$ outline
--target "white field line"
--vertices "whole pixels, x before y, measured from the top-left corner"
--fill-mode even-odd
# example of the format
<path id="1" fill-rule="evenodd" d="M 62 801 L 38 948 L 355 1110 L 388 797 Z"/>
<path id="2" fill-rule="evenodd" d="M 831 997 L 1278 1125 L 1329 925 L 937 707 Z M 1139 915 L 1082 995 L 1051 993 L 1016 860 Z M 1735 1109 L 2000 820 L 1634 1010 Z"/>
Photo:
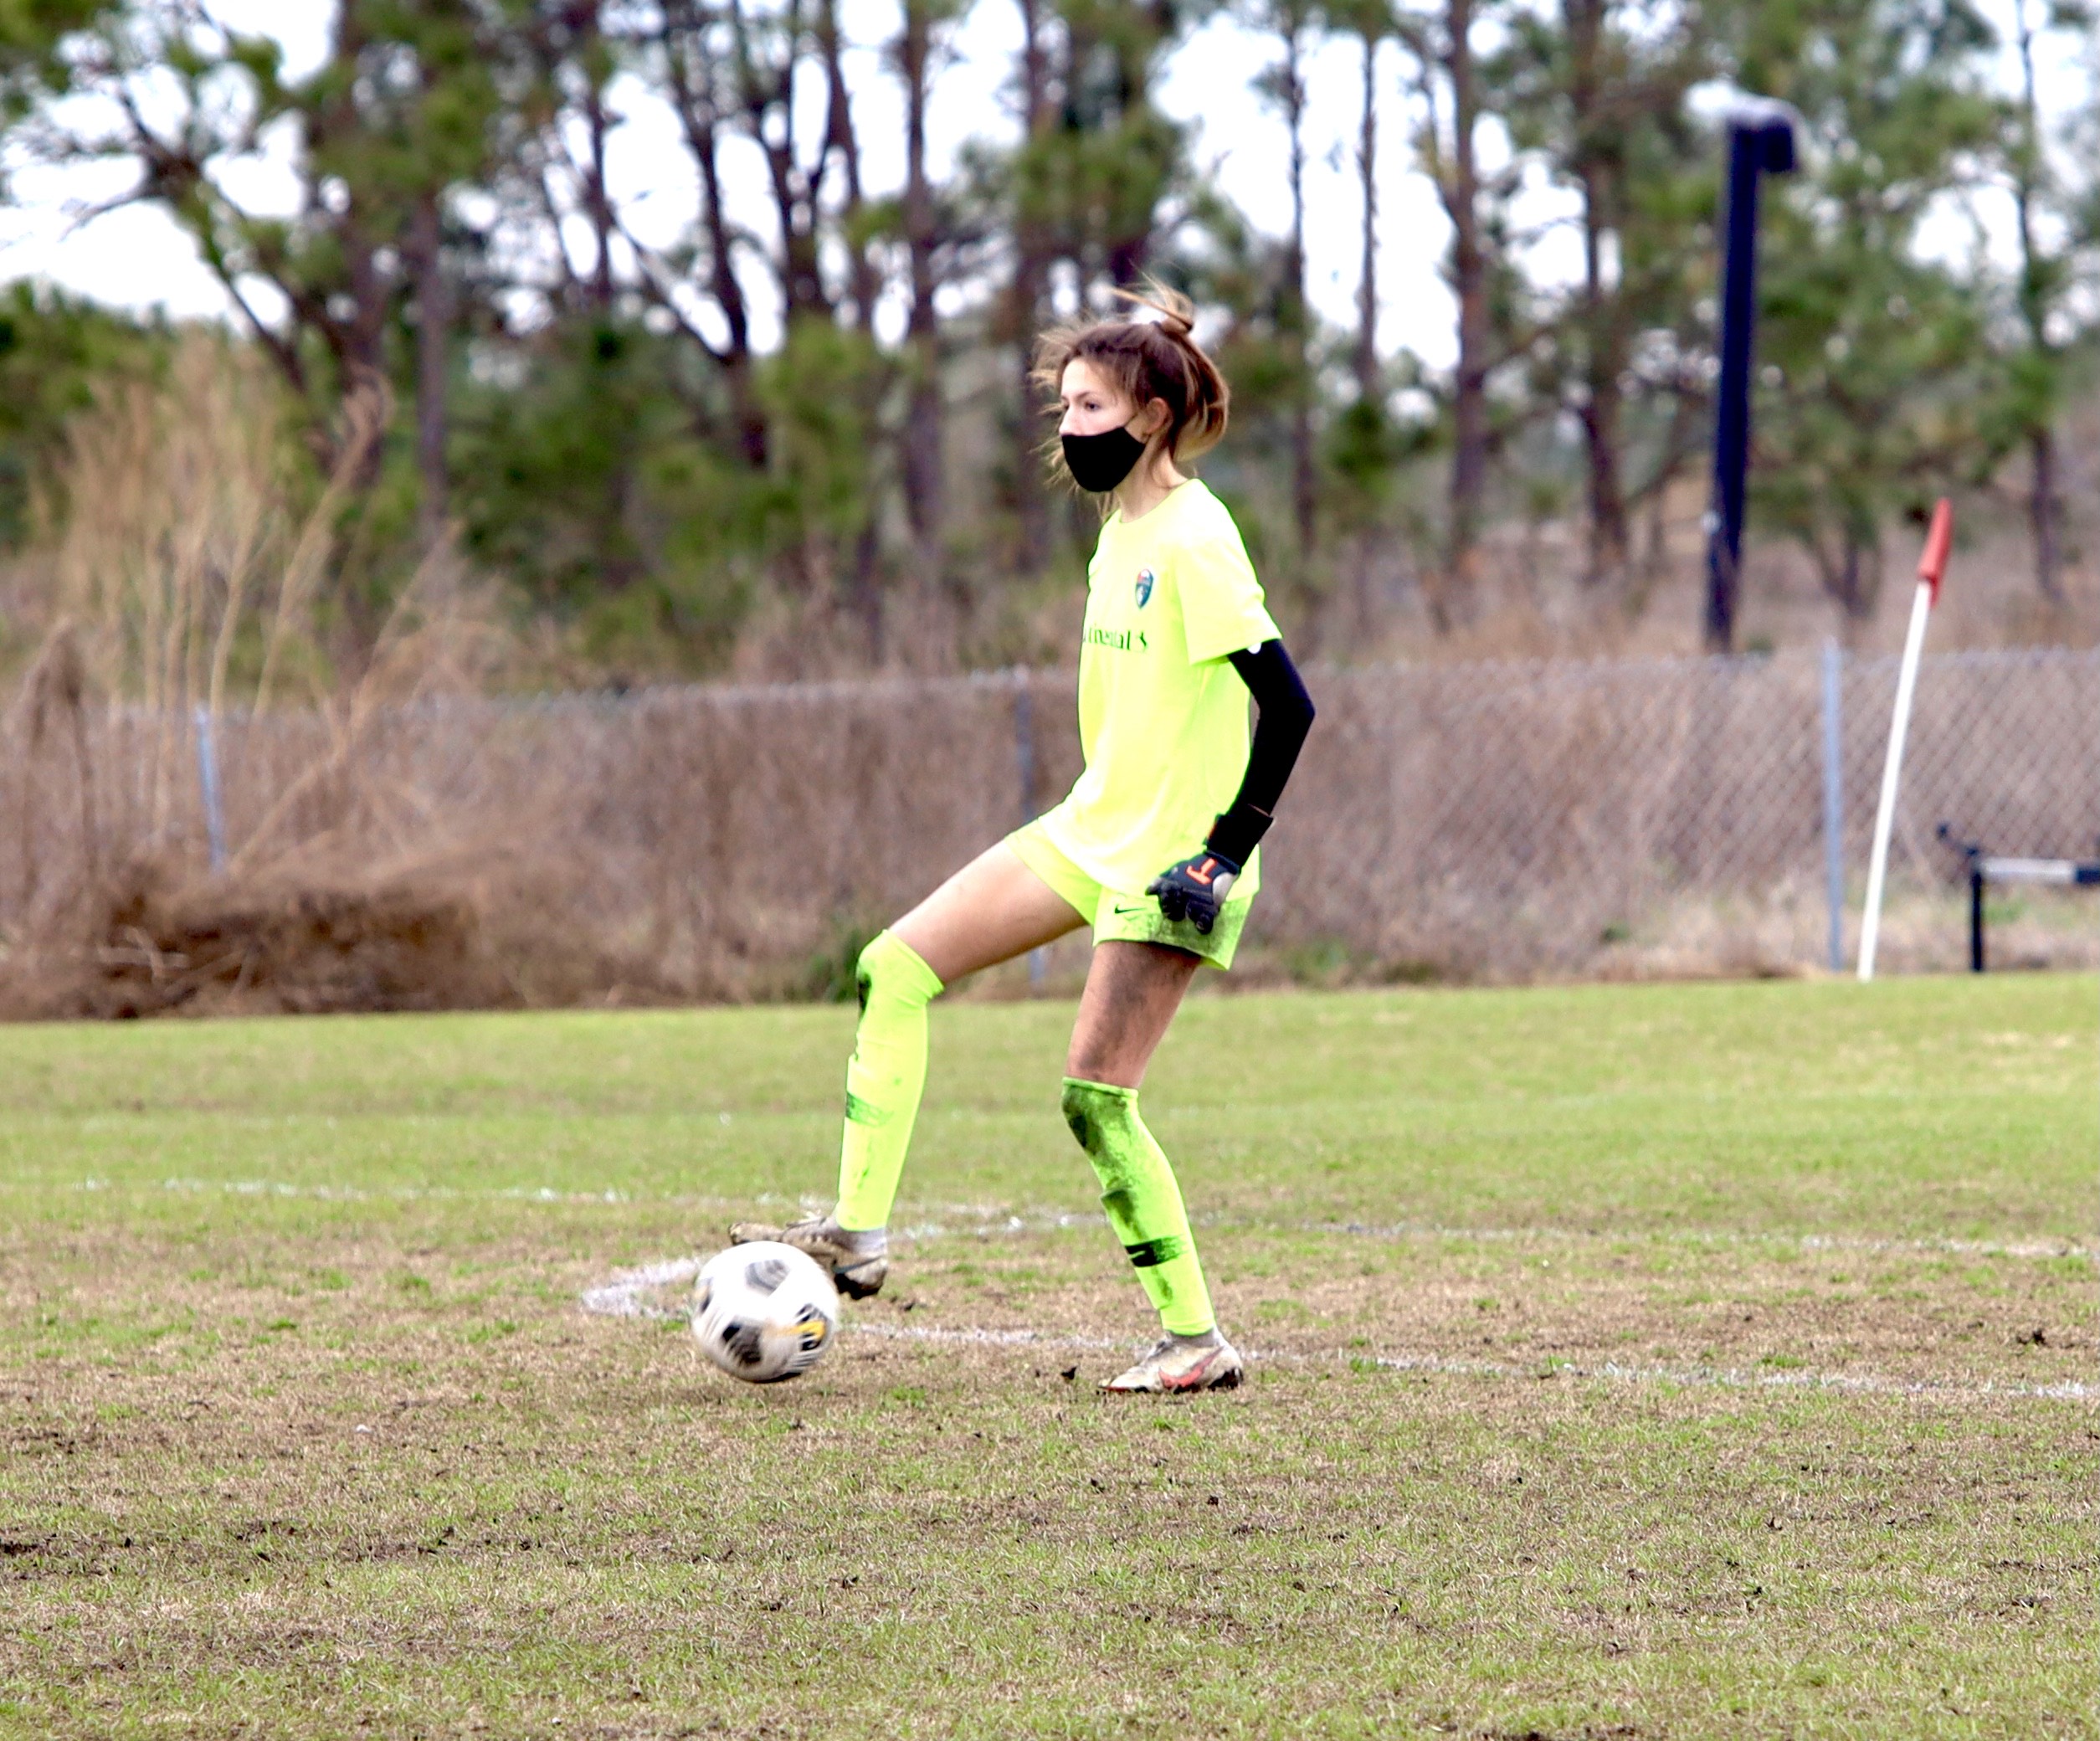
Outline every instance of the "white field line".
<path id="1" fill-rule="evenodd" d="M 1026 1346 L 1096 1351 L 1143 1348 L 1150 1343 L 1063 1333 L 1040 1332 L 1029 1329 L 1007 1330 L 939 1328 L 932 1327 L 849 1323 L 844 1327 L 850 1333 L 891 1340 L 958 1345 Z"/>
<path id="2" fill-rule="evenodd" d="M 608 1282 L 584 1291 L 580 1298 L 584 1312 L 610 1317 L 673 1319 L 688 1316 L 651 1303 L 642 1297 L 644 1294 L 695 1280 L 705 1260 L 696 1256 L 657 1262 L 639 1269 L 616 1273 Z"/>
<path id="3" fill-rule="evenodd" d="M 370 1189 L 352 1186 L 312 1185 L 254 1179 L 216 1180 L 172 1177 L 160 1180 L 160 1189 L 176 1193 L 259 1196 L 326 1201 L 510 1200 L 543 1203 L 605 1204 L 624 1204 L 630 1200 L 626 1193 L 613 1190 L 588 1193 L 561 1192 L 550 1188 L 464 1188 L 404 1186 Z M 78 1182 L 74 1189 L 90 1192 L 120 1189 L 105 1179 L 91 1178 Z M 141 1182 L 134 1189 L 151 1189 Z"/>
<path id="4" fill-rule="evenodd" d="M 2100 1401 L 2100 1385 L 2076 1381 L 2034 1384 L 1898 1379 L 1871 1374 L 1826 1373 L 1805 1369 L 1763 1373 L 1733 1369 L 1693 1367 L 1636 1367 L 1608 1361 L 1592 1367 L 1557 1361 L 1537 1367 L 1430 1357 L 1370 1357 L 1376 1366 L 1386 1369 L 1538 1380 L 1560 1376 L 1630 1384 L 1738 1389 L 1800 1389 L 1974 1400 L 2001 1395 L 2068 1401 Z"/>
<path id="5" fill-rule="evenodd" d="M 2015 1241 L 1709 1230 L 1469 1227 L 1425 1222 L 1371 1223 L 1302 1222 L 1286 1230 L 1394 1240 L 1446 1240 L 1515 1244 L 1677 1244 L 1717 1246 L 1779 1246 L 1812 1251 L 1902 1252 L 2032 1259 L 2086 1256 L 2100 1261 L 2100 1246 L 2067 1239 Z M 501 1200 L 577 1205 L 659 1204 L 733 1215 L 752 1199 L 677 1195 L 638 1198 L 625 1191 L 573 1192 L 551 1188 L 403 1186 L 375 1189 L 254 1179 L 213 1180 L 170 1176 L 157 1183 L 164 1191 L 338 1201 Z M 1022 1215 L 994 1205 L 928 1205 L 931 1214 L 948 1219 L 906 1224 L 891 1230 L 902 1241 L 924 1241 L 948 1237 L 984 1239 L 1099 1225 L 1099 1211 L 1035 1210 Z M 796 1202 L 768 1193 L 756 1199 L 762 1206 L 812 1212 L 828 1208 L 828 1199 L 805 1198 Z M 69 1189 L 87 1192 L 156 1188 L 144 1180 L 119 1184 L 91 1176 L 73 1183 Z M 1198 1217 L 1198 1224 L 1221 1231 L 1264 1231 L 1259 1225 L 1223 1216 Z"/>
<path id="6" fill-rule="evenodd" d="M 619 1189 L 584 1192 L 559 1190 L 551 1187 L 470 1187 L 405 1185 L 375 1188 L 303 1184 L 264 1179 L 208 1179 L 185 1177 L 118 1181 L 91 1176 L 60 1188 L 87 1192 L 161 1189 L 172 1192 L 262 1196 L 332 1201 L 501 1200 L 582 1204 L 662 1204 L 728 1215 L 748 1210 L 752 1201 L 773 1209 L 796 1208 L 806 1211 L 828 1207 L 829 1199 L 804 1199 L 798 1204 L 771 1193 L 755 1199 L 670 1194 L 638 1195 Z M 961 1214 L 978 1215 L 976 1206 L 964 1206 Z M 946 1230 L 937 1226 L 923 1231 L 935 1236 Z M 1014 1230 L 1024 1225 L 1016 1219 L 1007 1217 Z M 918 1230 L 905 1230 L 906 1237 Z"/>
<path id="7" fill-rule="evenodd" d="M 1832 1373 L 1800 1369 L 1767 1373 L 1730 1368 L 1629 1365 L 1609 1360 L 1590 1367 L 1556 1359 L 1539 1366 L 1425 1355 L 1366 1356 L 1337 1348 L 1310 1353 L 1242 1348 L 1250 1361 L 1319 1365 L 1363 1359 L 1381 1369 L 1466 1377 L 1538 1381 L 1558 1378 L 1624 1384 L 1740 1390 L 1805 1390 L 1970 1401 L 2003 1397 L 2075 1402 L 2100 1402 L 2100 1384 L 2077 1381 L 2033 1384 L 1898 1379 L 1873 1374 Z M 1026 1329 L 976 1329 L 846 1322 L 841 1330 L 856 1337 L 946 1345 L 1035 1347 L 1086 1351 L 1115 1350 L 1142 1344 L 1091 1335 Z M 687 1314 L 646 1300 L 644 1294 L 692 1281 L 705 1260 L 695 1257 L 667 1261 L 621 1273 L 581 1295 L 582 1309 L 598 1315 L 677 1321 Z"/>
<path id="8" fill-rule="evenodd" d="M 136 1190 L 271 1197 L 328 1201 L 506 1200 L 577 1204 L 660 1204 L 717 1213 L 726 1217 L 747 1210 L 754 1201 L 762 1209 L 809 1213 L 829 1209 L 830 1199 L 806 1197 L 798 1200 L 766 1193 L 755 1199 L 671 1194 L 639 1196 L 619 1189 L 589 1192 L 563 1191 L 550 1187 L 470 1187 L 409 1185 L 371 1188 L 249 1179 L 219 1179 L 177 1177 L 119 1182 L 91 1175 L 60 1188 L 87 1193 Z M 932 1205 L 932 1212 L 971 1225 L 954 1228 L 939 1222 L 923 1222 L 893 1229 L 893 1236 L 904 1240 L 930 1240 L 950 1235 L 981 1238 L 1098 1222 L 1098 1212 L 1044 1212 L 1026 1219 L 1000 1209 L 973 1204 Z"/>
<path id="9" fill-rule="evenodd" d="M 2069 1239 L 2023 1241 L 1969 1240 L 1948 1238 L 1806 1234 L 1716 1230 L 1634 1229 L 1615 1230 L 1541 1228 L 1471 1228 L 1425 1223 L 1402 1223 L 1381 1225 L 1332 1222 L 1305 1225 L 1302 1230 L 1391 1240 L 1444 1239 L 1486 1242 L 1594 1244 L 1637 1243 L 1726 1246 L 1790 1246 L 1805 1251 L 1916 1253 L 2049 1259 L 2077 1256 L 2100 1259 L 2100 1245 L 2082 1245 Z"/>

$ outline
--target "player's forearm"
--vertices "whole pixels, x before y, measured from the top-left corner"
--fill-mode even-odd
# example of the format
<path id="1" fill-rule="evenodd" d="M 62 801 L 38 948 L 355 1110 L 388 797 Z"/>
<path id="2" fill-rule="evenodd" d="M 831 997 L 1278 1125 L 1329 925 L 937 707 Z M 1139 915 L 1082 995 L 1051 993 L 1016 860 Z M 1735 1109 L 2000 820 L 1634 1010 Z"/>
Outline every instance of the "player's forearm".
<path id="1" fill-rule="evenodd" d="M 1257 712 L 1246 772 L 1233 804 L 1218 819 L 1205 842 L 1210 851 L 1243 865 L 1269 826 L 1315 716 L 1315 708 L 1299 674 L 1281 640 L 1272 639 L 1249 650 L 1230 655 L 1230 661 L 1252 695 Z"/>

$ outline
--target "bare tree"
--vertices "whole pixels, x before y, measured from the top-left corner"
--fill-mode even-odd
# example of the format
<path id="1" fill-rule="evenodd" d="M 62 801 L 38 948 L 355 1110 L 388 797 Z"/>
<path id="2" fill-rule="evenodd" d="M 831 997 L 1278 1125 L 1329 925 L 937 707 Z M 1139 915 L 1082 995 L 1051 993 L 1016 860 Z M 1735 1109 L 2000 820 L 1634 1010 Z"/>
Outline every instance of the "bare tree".
<path id="1" fill-rule="evenodd" d="M 1315 550 L 1317 532 L 1318 483 L 1314 444 L 1313 401 L 1316 389 L 1311 344 L 1312 320 L 1307 290 L 1304 180 L 1307 100 L 1304 63 L 1315 21 L 1315 8 L 1309 0 L 1255 0 L 1252 19 L 1281 40 L 1282 58 L 1263 74 L 1259 86 L 1284 116 L 1287 142 L 1287 176 L 1291 213 L 1277 309 L 1279 330 L 1288 349 L 1292 375 L 1290 427 L 1292 461 L 1292 508 L 1300 559 L 1308 558 Z"/>
<path id="2" fill-rule="evenodd" d="M 1379 49 L 1394 30 L 1390 0 L 1355 0 L 1338 9 L 1338 19 L 1358 34 L 1361 47 L 1361 96 L 1355 158 L 1361 204 L 1359 280 L 1356 297 L 1358 324 L 1351 360 L 1358 399 L 1367 404 L 1379 402 L 1383 392 L 1383 373 L 1377 349 L 1378 294 L 1377 260 L 1379 211 L 1376 162 L 1379 111 L 1377 76 Z"/>
<path id="3" fill-rule="evenodd" d="M 1432 8 L 1400 13 L 1394 30 L 1411 57 L 1413 88 L 1421 111 L 1415 134 L 1416 153 L 1434 185 L 1453 233 L 1445 273 L 1457 303 L 1457 355 L 1450 394 L 1452 444 L 1444 571 L 1430 597 L 1432 618 L 1439 632 L 1447 632 L 1470 603 L 1477 580 L 1477 542 L 1484 511 L 1490 453 L 1488 383 L 1496 363 L 1489 299 L 1492 263 L 1487 244 L 1486 189 L 1478 164 L 1476 134 L 1485 113 L 1474 32 L 1496 0 L 1442 0 Z"/>
<path id="4" fill-rule="evenodd" d="M 2036 39 L 2048 26 L 2091 28 L 2093 14 L 2084 6 L 2055 5 L 2038 28 L 2034 0 L 2014 0 L 2015 39 L 2022 73 L 2006 152 L 2020 254 L 2016 300 L 2026 341 L 2024 353 L 2015 361 L 2014 411 L 2028 455 L 2028 512 L 2037 586 L 2051 603 L 2061 603 L 2061 507 L 2055 418 L 2062 365 L 2061 346 L 2052 328 L 2069 277 L 2066 254 L 2046 245 L 2041 235 L 2043 215 L 2056 190 L 2044 140 L 2036 89 Z"/>
<path id="5" fill-rule="evenodd" d="M 1623 230 L 1621 201 L 1625 167 L 1612 107 L 1605 100 L 1606 14 L 1610 0 L 1563 0 L 1563 26 L 1569 49 L 1569 90 L 1574 141 L 1573 169 L 1581 191 L 1584 272 L 1582 305 L 1584 388 L 1579 403 L 1588 462 L 1589 543 L 1584 578 L 1591 585 L 1623 581 L 1626 565 L 1627 530 L 1624 490 L 1620 470 L 1621 393 L 1619 383 L 1625 366 L 1626 334 L 1620 300 L 1610 295 L 1606 252 Z"/>
<path id="6" fill-rule="evenodd" d="M 74 131 L 54 116 L 38 140 L 43 156 L 62 163 L 125 158 L 137 164 L 138 180 L 88 216 L 136 203 L 162 205 L 193 236 L 203 259 L 250 333 L 316 416 L 311 435 L 325 462 L 335 452 L 328 410 L 303 339 L 313 336 L 333 366 L 338 393 L 381 377 L 387 321 L 402 285 L 387 254 L 388 218 L 362 178 L 323 176 L 320 162 L 354 147 L 363 123 L 357 107 L 358 67 L 372 44 L 355 7 L 338 11 L 321 73 L 303 86 L 280 81 L 273 63 L 255 68 L 244 101 L 208 101 L 203 86 L 217 74 L 237 67 L 238 39 L 202 23 L 182 6 L 165 3 L 107 19 L 76 44 L 74 85 L 105 97 L 121 121 L 110 131 Z M 288 120 L 298 133 L 302 221 L 297 227 L 259 218 L 238 203 L 211 172 L 217 161 L 258 151 L 264 131 Z M 148 119 L 144 85 L 157 72 L 177 66 L 181 96 L 171 119 Z M 257 279 L 270 284 L 290 311 L 285 326 L 264 318 L 249 291 Z M 325 239 L 326 260 L 311 244 Z"/>
<path id="7" fill-rule="evenodd" d="M 815 17 L 814 36 L 824 73 L 826 96 L 825 152 L 835 155 L 841 166 L 845 190 L 834 229 L 848 261 L 846 316 L 850 325 L 865 331 L 870 326 L 879 290 L 879 273 L 863 219 L 867 204 L 862 175 L 862 155 L 853 114 L 851 93 L 845 66 L 838 0 L 822 0 Z"/>
<path id="8" fill-rule="evenodd" d="M 903 0 L 903 26 L 896 47 L 896 61 L 905 90 L 906 162 L 901 213 L 908 266 L 910 303 L 907 326 L 909 397 L 901 459 L 906 502 L 922 574 L 935 576 L 942 566 L 945 460 L 940 337 L 935 300 L 938 282 L 937 254 L 942 239 L 939 214 L 927 165 L 927 120 L 940 28 L 960 10 L 955 0 Z"/>
<path id="9" fill-rule="evenodd" d="M 71 85 L 105 97 L 114 127 L 80 131 L 62 107 L 42 116 L 36 143 L 58 162 L 126 158 L 136 167 L 136 181 L 104 208 L 154 203 L 187 230 L 254 340 L 309 410 L 311 445 L 330 470 L 345 450 L 344 400 L 386 383 L 398 325 L 413 321 L 416 464 L 422 492 L 418 519 L 426 540 L 442 534 L 449 507 L 449 345 L 459 316 L 453 254 L 472 237 L 447 226 L 449 195 L 490 175 L 516 37 L 502 16 L 465 0 L 431 0 L 414 8 L 347 4 L 335 8 L 321 65 L 299 78 L 286 78 L 274 41 L 236 32 L 184 0 L 145 0 L 93 16 L 69 49 Z M 289 218 L 245 206 L 224 167 L 289 133 L 300 203 Z M 353 488 L 367 490 L 379 475 L 380 446 L 359 446 Z M 287 314 L 267 318 L 252 292 L 259 280 L 274 290 Z"/>
<path id="10" fill-rule="evenodd" d="M 1717 71 L 1712 28 L 1700 8 L 1645 0 L 1559 0 L 1554 10 L 1535 9 L 1516 15 L 1496 69 L 1497 105 L 1517 145 L 1575 195 L 1583 264 L 1580 284 L 1551 311 L 1552 356 L 1541 374 L 1542 397 L 1570 415 L 1582 429 L 1586 479 L 1588 547 L 1583 578 L 1629 599 L 1630 511 L 1654 480 L 1630 490 L 1626 479 L 1630 393 L 1672 400 L 1682 383 L 1654 380 L 1636 352 L 1673 362 L 1675 346 L 1656 346 L 1652 336 L 1682 328 L 1696 271 L 1691 263 L 1707 252 L 1685 177 L 1693 173 L 1710 186 L 1684 100 L 1687 90 Z M 1654 475 L 1664 482 L 1679 461 L 1665 445 L 1670 465 Z"/>
<path id="11" fill-rule="evenodd" d="M 804 0 L 788 0 L 777 10 L 757 13 L 742 0 L 727 0 L 739 122 L 764 157 L 779 236 L 776 267 L 788 322 L 805 316 L 832 316 L 834 306 L 821 270 L 819 194 L 837 140 L 828 105 L 825 128 L 809 161 L 798 155 L 794 95 L 798 69 L 814 38 L 813 23 Z"/>
<path id="12" fill-rule="evenodd" d="M 704 285 L 727 336 L 719 346 L 706 336 L 674 292 L 674 273 L 651 274 L 645 281 L 653 301 L 672 314 L 686 336 L 722 368 L 736 427 L 736 445 L 747 467 L 762 472 L 769 460 L 768 422 L 757 392 L 749 306 L 737 270 L 737 240 L 728 218 L 721 162 L 721 132 L 732 100 L 725 93 L 727 52 L 721 29 L 695 0 L 665 0 L 653 44 L 660 54 L 664 88 L 674 107 L 700 183 L 699 243 L 704 257 Z"/>
<path id="13" fill-rule="evenodd" d="M 1040 573 L 1049 546 L 1048 501 L 1038 449 L 1042 434 L 1036 413 L 1037 393 L 1031 378 L 1033 342 L 1040 323 L 1055 249 L 1038 180 L 1048 163 L 1050 139 L 1055 123 L 1044 0 L 1016 0 L 1024 31 L 1019 61 L 1019 94 L 1023 141 L 1013 168 L 1012 229 L 1013 267 L 1006 293 L 1004 326 L 1016 352 L 1019 410 L 1010 464 L 1018 530 L 1017 564 L 1024 573 Z"/>
<path id="14" fill-rule="evenodd" d="M 449 474 L 448 460 L 449 345 L 453 321 L 452 299 L 443 259 L 443 219 L 438 193 L 428 189 L 416 203 L 408 244 L 414 286 L 417 357 L 416 378 L 417 450 L 419 480 L 419 525 L 425 548 L 434 547 L 445 532 L 449 519 Z"/>

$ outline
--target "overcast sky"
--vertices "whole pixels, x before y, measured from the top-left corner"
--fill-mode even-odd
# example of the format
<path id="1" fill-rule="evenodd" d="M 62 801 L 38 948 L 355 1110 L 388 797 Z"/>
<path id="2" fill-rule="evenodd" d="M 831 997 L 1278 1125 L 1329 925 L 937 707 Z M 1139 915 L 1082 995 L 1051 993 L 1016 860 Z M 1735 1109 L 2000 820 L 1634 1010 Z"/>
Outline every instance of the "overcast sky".
<path id="1" fill-rule="evenodd" d="M 223 316 L 227 301 L 187 239 L 157 208 L 132 206 L 77 225 L 80 208 L 121 192 L 133 175 L 126 165 L 59 172 L 13 165 L 12 207 L 0 207 L 0 279 L 42 278 L 110 304 L 186 316 Z M 1214 18 L 1173 56 L 1159 100 L 1168 113 L 1194 126 L 1194 156 L 1257 227 L 1277 235 L 1287 228 L 1289 209 L 1282 126 L 1251 91 L 1252 74 L 1276 54 L 1275 44 Z M 1446 234 L 1432 192 L 1411 164 L 1398 91 L 1399 61 L 1390 58 L 1382 71 L 1380 345 L 1389 353 L 1405 346 L 1436 367 L 1452 360 L 1452 306 L 1436 272 Z M 1353 325 L 1360 216 L 1353 157 L 1359 105 L 1360 60 L 1354 44 L 1338 39 L 1317 54 L 1309 68 L 1308 252 L 1313 300 L 1336 325 Z M 999 100 L 1019 38 L 1015 9 L 1003 0 L 977 0 L 936 90 L 932 149 L 938 172 L 968 139 L 1011 136 L 1014 124 Z M 670 118 L 636 86 L 618 93 L 627 117 L 612 161 L 616 191 L 644 240 L 669 239 L 694 212 L 692 182 Z M 895 33 L 894 0 L 845 0 L 848 36 L 862 45 L 853 82 L 869 179 L 879 189 L 901 181 L 901 100 L 875 59 L 875 45 Z M 212 11 L 232 27 L 275 33 L 295 73 L 321 59 L 332 9 L 331 0 L 218 0 Z M 253 208 L 286 208 L 295 189 L 281 161 L 240 165 L 228 178 L 239 198 Z M 2045 106 L 2061 114 L 2079 100 L 2089 69 L 2060 46 L 2046 72 Z M 748 146 L 735 186 L 753 222 L 763 228 L 768 209 L 758 160 Z M 1549 275 L 1572 273 L 1577 262 L 1572 234 L 1545 242 L 1534 267 Z M 1938 246 L 1965 252 L 1967 223 L 1949 212 L 1936 229 Z M 1533 223 L 1562 208 L 1558 197 L 1539 190 L 1524 216 Z M 1986 9 L 2009 28 L 2013 0 L 1986 0 Z"/>

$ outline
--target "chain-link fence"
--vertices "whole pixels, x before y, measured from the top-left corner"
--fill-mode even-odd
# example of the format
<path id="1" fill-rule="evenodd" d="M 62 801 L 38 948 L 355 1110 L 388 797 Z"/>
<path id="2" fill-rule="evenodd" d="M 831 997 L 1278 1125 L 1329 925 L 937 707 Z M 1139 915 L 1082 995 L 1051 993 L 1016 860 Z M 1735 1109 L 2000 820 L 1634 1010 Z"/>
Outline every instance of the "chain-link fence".
<path id="1" fill-rule="evenodd" d="M 1832 655 L 1342 673 L 1324 684 L 1323 744 L 1303 796 L 1321 822 L 1288 851 L 1284 922 L 1296 935 L 1346 934 L 1351 912 L 1370 916 L 1376 932 L 1350 939 L 1379 959 L 1493 977 L 1668 968 L 1772 968 L 1829 962 L 1834 900 L 1845 951 L 1863 875 L 1893 701 L 1895 660 L 1844 660 Z M 1928 660 L 1920 682 L 1897 818 L 1891 901 L 1900 918 L 1891 964 L 1952 964 L 1963 933 L 1921 932 L 1954 888 L 1960 858 L 1934 839 L 1938 823 L 1997 850 L 2061 854 L 2090 850 L 2100 833 L 2100 654 L 2039 653 L 1955 655 Z M 2063 959 L 2088 959 L 2074 925 L 2062 938 Z"/>
<path id="2" fill-rule="evenodd" d="M 360 922 L 343 890 L 444 889 L 444 930 L 454 949 L 494 948 L 506 965 L 471 996 L 531 1001 L 634 988 L 650 995 L 740 996 L 791 985 L 1068 787 L 1079 763 L 1070 677 L 1014 672 L 948 680 L 686 689 L 527 702 L 452 699 L 350 714 L 169 718 L 120 710 L 13 709 L 0 747 L 0 919 L 18 953 L 129 865 L 189 890 L 191 930 L 239 931 L 226 903 L 310 908 L 343 950 Z M 1320 716 L 1268 847 L 1251 957 L 1271 971 L 1479 979 L 1787 969 L 1828 963 L 1834 911 L 1849 952 L 1889 723 L 1895 661 L 1825 656 L 1358 669 L 1312 675 Z M 1882 956 L 1888 970 L 1961 963 L 1960 856 L 1934 837 L 1938 824 L 1996 854 L 2088 855 L 2100 836 L 2100 651 L 1938 655 L 1924 662 L 1905 771 Z M 2100 901 L 2022 895 L 1998 913 L 1995 958 L 2011 965 L 2100 962 Z M 103 955 L 166 950 L 135 894 L 96 922 Z"/>

